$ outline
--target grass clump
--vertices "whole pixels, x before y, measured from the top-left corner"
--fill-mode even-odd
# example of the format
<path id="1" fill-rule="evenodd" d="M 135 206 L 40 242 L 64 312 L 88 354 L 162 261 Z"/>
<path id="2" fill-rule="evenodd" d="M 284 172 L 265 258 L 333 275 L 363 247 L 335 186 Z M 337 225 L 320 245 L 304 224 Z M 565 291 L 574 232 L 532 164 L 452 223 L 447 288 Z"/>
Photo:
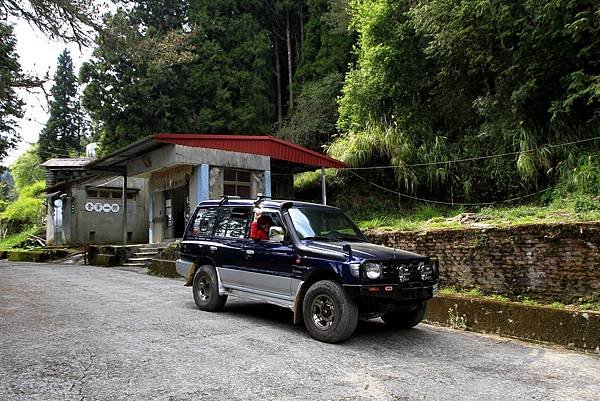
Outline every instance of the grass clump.
<path id="1" fill-rule="evenodd" d="M 490 294 L 485 292 L 478 288 L 462 289 L 458 289 L 455 287 L 450 286 L 448 287 L 439 288 L 439 294 L 442 295 L 459 296 L 476 298 L 501 302 L 509 302 L 518 303 L 531 306 L 542 306 L 563 309 L 588 310 L 591 311 L 600 311 L 600 300 L 588 300 L 580 299 L 578 304 L 568 305 L 557 301 L 550 303 L 544 303 L 527 297 L 519 296 L 513 299 L 501 294 Z"/>
<path id="2" fill-rule="evenodd" d="M 30 235 L 40 235 L 42 230 L 43 229 L 39 227 L 35 226 L 27 229 L 19 233 L 9 235 L 1 239 L 0 240 L 0 251 L 8 250 L 10 249 L 17 248 L 25 241 L 30 238 Z"/>

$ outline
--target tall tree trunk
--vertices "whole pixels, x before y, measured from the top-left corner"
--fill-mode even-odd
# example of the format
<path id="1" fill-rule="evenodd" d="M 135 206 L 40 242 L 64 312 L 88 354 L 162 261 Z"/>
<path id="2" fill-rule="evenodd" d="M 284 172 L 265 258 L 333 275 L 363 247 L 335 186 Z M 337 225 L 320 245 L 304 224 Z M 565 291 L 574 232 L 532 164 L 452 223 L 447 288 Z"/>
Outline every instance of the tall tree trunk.
<path id="1" fill-rule="evenodd" d="M 289 100 L 289 109 L 293 109 L 293 102 L 292 79 L 293 75 L 292 62 L 292 56 L 291 39 L 290 24 L 289 9 L 286 12 L 286 41 L 287 45 L 288 67 L 288 78 Z"/>
<path id="2" fill-rule="evenodd" d="M 303 2 L 304 1 L 300 0 L 299 8 L 300 26 L 300 44 L 301 42 L 300 48 L 302 52 L 304 41 L 304 24 L 303 17 L 304 19 L 303 12 Z"/>
<path id="3" fill-rule="evenodd" d="M 275 38 L 275 57 L 276 69 L 275 73 L 277 82 L 277 121 L 278 129 L 281 128 L 283 118 L 282 101 L 281 71 L 280 59 L 279 48 L 279 40 L 275 34 L 274 40 Z"/>

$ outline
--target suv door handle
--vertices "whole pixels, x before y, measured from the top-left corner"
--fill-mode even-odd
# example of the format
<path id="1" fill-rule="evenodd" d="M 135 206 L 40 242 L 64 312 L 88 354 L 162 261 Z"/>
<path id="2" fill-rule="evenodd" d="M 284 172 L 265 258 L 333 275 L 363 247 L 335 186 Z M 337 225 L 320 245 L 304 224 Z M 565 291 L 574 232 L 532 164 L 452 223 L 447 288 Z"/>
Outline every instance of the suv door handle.
<path id="1" fill-rule="evenodd" d="M 255 251 L 254 253 L 254 250 L 246 250 L 246 254 L 249 255 L 254 255 Z"/>
<path id="2" fill-rule="evenodd" d="M 217 251 L 218 248 L 215 246 L 210 246 L 210 248 L 209 248 L 211 252 L 213 252 Z"/>

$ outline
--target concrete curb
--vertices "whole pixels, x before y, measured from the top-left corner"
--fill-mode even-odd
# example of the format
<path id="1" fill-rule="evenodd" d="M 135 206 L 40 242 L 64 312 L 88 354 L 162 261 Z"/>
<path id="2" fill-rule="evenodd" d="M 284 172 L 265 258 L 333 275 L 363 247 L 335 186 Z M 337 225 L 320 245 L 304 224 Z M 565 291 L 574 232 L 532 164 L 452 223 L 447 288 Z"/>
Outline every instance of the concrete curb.
<path id="1" fill-rule="evenodd" d="M 548 343 L 555 344 L 578 350 L 600 353 L 600 312 L 571 310 L 541 306 L 526 305 L 518 303 L 494 301 L 486 299 L 449 295 L 436 297 L 428 303 L 428 309 L 425 318 L 427 322 L 470 331 L 493 334 L 541 343 Z"/>

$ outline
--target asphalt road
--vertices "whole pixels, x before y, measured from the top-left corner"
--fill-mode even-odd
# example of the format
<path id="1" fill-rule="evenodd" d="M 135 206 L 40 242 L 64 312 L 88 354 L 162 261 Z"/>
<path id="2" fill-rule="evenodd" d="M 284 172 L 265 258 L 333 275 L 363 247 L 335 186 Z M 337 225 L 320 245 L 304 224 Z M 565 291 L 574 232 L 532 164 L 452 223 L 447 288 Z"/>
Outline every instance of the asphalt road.
<path id="1" fill-rule="evenodd" d="M 600 357 L 426 325 L 402 332 L 387 329 L 381 321 L 362 322 L 350 341 L 337 345 L 324 344 L 311 339 L 303 327 L 292 325 L 290 311 L 268 305 L 231 299 L 223 312 L 211 313 L 196 310 L 190 289 L 178 280 L 158 278 L 115 269 L 82 266 L 0 262 L 0 400 L 377 400 L 486 400 L 600 400 Z"/>

